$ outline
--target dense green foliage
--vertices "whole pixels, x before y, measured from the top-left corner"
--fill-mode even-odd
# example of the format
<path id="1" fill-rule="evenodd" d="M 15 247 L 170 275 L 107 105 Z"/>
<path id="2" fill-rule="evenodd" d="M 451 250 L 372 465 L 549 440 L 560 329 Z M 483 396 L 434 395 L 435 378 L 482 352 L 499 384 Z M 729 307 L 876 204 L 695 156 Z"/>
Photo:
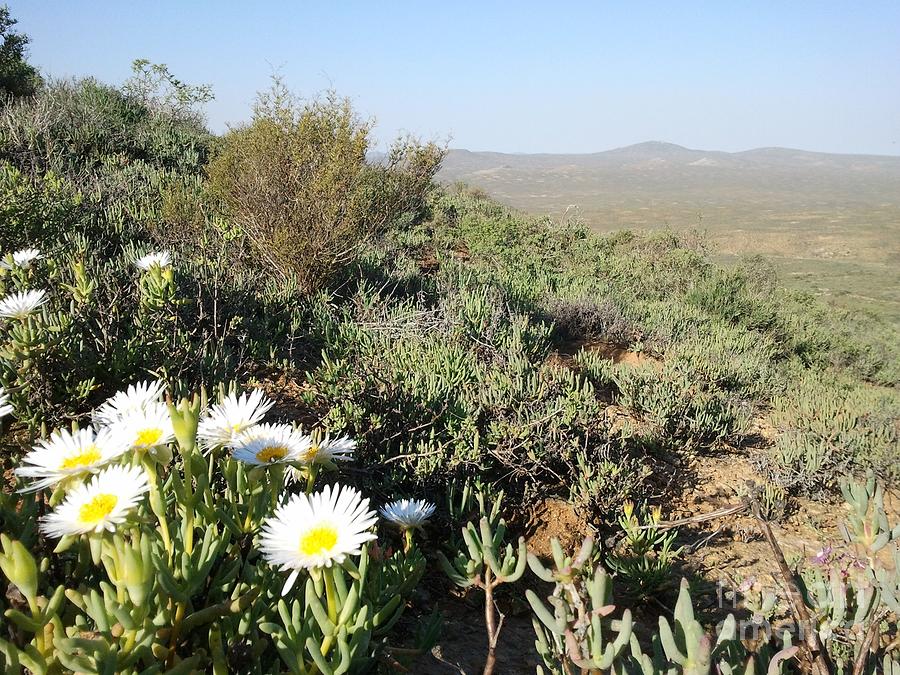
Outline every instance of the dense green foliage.
<path id="1" fill-rule="evenodd" d="M 12 97 L 27 96 L 33 94 L 40 85 L 42 80 L 36 69 L 26 61 L 26 56 L 29 39 L 26 35 L 10 30 L 18 22 L 10 16 L 9 8 L 5 5 L 0 8 L 0 37 L 2 41 L 0 45 L 0 95 Z"/>

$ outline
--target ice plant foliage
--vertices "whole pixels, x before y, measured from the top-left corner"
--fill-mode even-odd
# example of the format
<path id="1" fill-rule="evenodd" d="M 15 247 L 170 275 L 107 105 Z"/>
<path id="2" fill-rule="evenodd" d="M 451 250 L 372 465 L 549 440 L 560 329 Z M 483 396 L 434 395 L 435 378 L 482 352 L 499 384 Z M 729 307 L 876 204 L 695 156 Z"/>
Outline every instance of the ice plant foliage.
<path id="1" fill-rule="evenodd" d="M 257 465 L 281 464 L 300 461 L 310 444 L 309 438 L 288 424 L 259 424 L 241 433 L 233 442 L 233 457 L 242 462 Z"/>
<path id="2" fill-rule="evenodd" d="M 97 431 L 87 428 L 72 432 L 64 429 L 54 432 L 49 439 L 39 441 L 37 445 L 21 459 L 22 465 L 14 470 L 19 478 L 38 479 L 25 488 L 25 491 L 34 491 L 49 487 L 69 478 L 95 472 L 130 449 L 127 439 L 107 427 Z"/>
<path id="3" fill-rule="evenodd" d="M 153 382 L 145 381 L 130 385 L 126 390 L 115 394 L 93 412 L 92 418 L 96 426 L 111 425 L 136 413 L 141 413 L 160 403 L 165 389 L 165 383 L 157 381 Z"/>
<path id="4" fill-rule="evenodd" d="M 56 538 L 93 532 L 113 531 L 127 519 L 149 488 L 146 475 L 139 467 L 113 466 L 105 469 L 85 484 L 78 485 L 69 492 L 63 502 L 51 513 L 42 519 L 41 530 L 49 536 Z"/>
<path id="5" fill-rule="evenodd" d="M 13 293 L 6 296 L 0 302 L 0 317 L 11 319 L 23 319 L 30 315 L 47 301 L 45 290 L 32 290 Z"/>
<path id="6" fill-rule="evenodd" d="M 40 251 L 34 248 L 27 248 L 15 252 L 11 254 L 12 261 L 6 259 L 0 260 L 0 268 L 10 270 L 17 267 L 23 269 L 28 269 L 34 261 L 42 257 Z"/>
<path id="7" fill-rule="evenodd" d="M 14 410 L 13 406 L 9 402 L 9 398 L 7 393 L 3 387 L 0 387 L 0 421 L 4 417 L 12 413 Z"/>
<path id="8" fill-rule="evenodd" d="M 135 261 L 135 265 L 141 270 L 148 271 L 155 267 L 163 268 L 171 266 L 172 262 L 172 255 L 167 251 L 158 251 L 142 256 Z"/>
<path id="9" fill-rule="evenodd" d="M 261 530 L 259 546 L 264 558 L 272 565 L 283 571 L 291 571 L 283 589 L 283 595 L 288 592 L 302 569 L 317 569 L 343 563 L 347 556 L 359 554 L 363 545 L 377 537 L 371 530 L 377 519 L 376 513 L 369 508 L 369 500 L 352 487 L 326 486 L 322 491 L 309 495 L 303 494 L 295 495 L 285 504 L 277 509 L 272 517 L 265 522 Z"/>
<path id="10" fill-rule="evenodd" d="M 237 436 L 261 422 L 275 403 L 267 398 L 262 390 L 257 389 L 250 393 L 239 396 L 230 393 L 221 403 L 212 406 L 199 424 L 198 437 L 205 448 L 209 449 L 231 445 Z"/>
<path id="11" fill-rule="evenodd" d="M 422 527 L 431 517 L 435 511 L 435 506 L 424 500 L 400 499 L 387 504 L 379 509 L 381 516 L 390 523 L 404 530 Z"/>

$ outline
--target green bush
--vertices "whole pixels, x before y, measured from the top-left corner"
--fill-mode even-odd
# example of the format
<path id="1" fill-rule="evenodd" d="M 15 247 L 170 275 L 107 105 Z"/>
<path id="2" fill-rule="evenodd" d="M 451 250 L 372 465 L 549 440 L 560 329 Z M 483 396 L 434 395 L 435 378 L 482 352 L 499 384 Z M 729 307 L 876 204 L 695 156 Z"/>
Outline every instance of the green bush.
<path id="1" fill-rule="evenodd" d="M 85 80 L 48 82 L 36 95 L 10 102 L 0 112 L 0 157 L 35 176 L 50 171 L 76 179 L 83 184 L 94 175 L 104 162 L 113 162 L 121 167 L 137 160 L 145 161 L 155 166 L 197 173 L 208 159 L 212 137 L 195 115 L 176 115 L 163 108 L 153 108 L 115 88 L 89 78 Z"/>
<path id="2" fill-rule="evenodd" d="M 259 97 L 252 123 L 229 131 L 223 141 L 223 148 L 208 167 L 212 189 L 247 236 L 259 261 L 281 280 L 294 276 L 301 287 L 312 291 L 327 284 L 339 270 L 355 258 L 359 244 L 366 235 L 381 231 L 405 216 L 420 218 L 433 176 L 443 155 L 437 148 L 408 142 L 395 146 L 384 165 L 374 166 L 367 164 L 370 124 L 357 118 L 348 100 L 333 95 L 300 105 L 276 82 L 272 91 Z"/>
<path id="3" fill-rule="evenodd" d="M 860 473 L 868 469 L 873 470 L 885 480 L 896 481 L 900 474 L 897 458 L 900 445 L 900 394 L 893 389 L 857 383 L 849 377 L 827 373 L 803 373 L 779 396 L 773 398 L 770 419 L 777 432 L 773 448 L 761 458 L 764 467 L 778 483 L 810 494 L 836 487 L 841 477 L 849 473 Z"/>

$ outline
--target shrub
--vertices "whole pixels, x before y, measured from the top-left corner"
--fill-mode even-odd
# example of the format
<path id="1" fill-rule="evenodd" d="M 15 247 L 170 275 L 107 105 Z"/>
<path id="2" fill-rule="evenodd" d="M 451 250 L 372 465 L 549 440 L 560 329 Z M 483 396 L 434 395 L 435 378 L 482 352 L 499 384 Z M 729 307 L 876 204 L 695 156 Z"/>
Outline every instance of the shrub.
<path id="1" fill-rule="evenodd" d="M 407 142 L 394 147 L 383 167 L 370 166 L 366 162 L 371 125 L 354 114 L 349 101 L 332 95 L 301 105 L 296 102 L 277 81 L 272 91 L 259 97 L 251 124 L 231 130 L 224 140 L 222 150 L 208 168 L 213 191 L 250 239 L 254 252 L 276 277 L 285 280 L 293 275 L 303 289 L 314 290 L 330 282 L 337 271 L 355 257 L 358 245 L 366 235 L 382 230 L 404 215 L 420 216 L 433 173 L 437 170 L 442 154 L 436 148 Z"/>
<path id="2" fill-rule="evenodd" d="M 629 346 L 635 337 L 635 329 L 622 310 L 612 298 L 595 299 L 583 296 L 572 299 L 566 299 L 552 296 L 546 301 L 545 317 L 552 321 L 562 337 L 568 340 L 601 340 L 616 345 Z"/>
<path id="3" fill-rule="evenodd" d="M 76 81 L 51 81 L 34 96 L 11 102 L 0 111 L 0 157 L 32 175 L 39 176 L 49 171 L 77 180 L 84 186 L 93 187 L 89 181 L 106 161 L 123 167 L 136 160 L 145 161 L 155 166 L 171 168 L 186 172 L 198 172 L 207 159 L 212 138 L 195 115 L 181 115 L 162 108 L 149 108 L 141 100 L 89 78 Z"/>
<path id="4" fill-rule="evenodd" d="M 739 400 L 718 388 L 702 382 L 697 372 L 676 364 L 660 366 L 654 365 L 632 366 L 622 364 L 614 371 L 614 378 L 618 391 L 617 402 L 658 427 L 663 433 L 688 442 L 688 447 L 702 446 L 724 440 L 737 442 L 746 431 L 749 421 L 749 412 Z"/>

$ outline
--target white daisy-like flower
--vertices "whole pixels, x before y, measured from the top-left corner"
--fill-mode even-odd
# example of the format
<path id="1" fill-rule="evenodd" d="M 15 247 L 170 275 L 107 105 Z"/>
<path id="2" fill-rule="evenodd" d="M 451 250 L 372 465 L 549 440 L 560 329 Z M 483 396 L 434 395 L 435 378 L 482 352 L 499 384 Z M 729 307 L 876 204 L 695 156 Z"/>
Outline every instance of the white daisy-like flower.
<path id="1" fill-rule="evenodd" d="M 72 433 L 64 429 L 56 431 L 48 439 L 40 440 L 36 446 L 21 459 L 23 465 L 13 470 L 18 477 L 39 479 L 21 491 L 25 492 L 36 491 L 55 484 L 67 478 L 96 472 L 103 466 L 123 454 L 130 449 L 128 442 L 108 428 L 97 431 L 87 428 Z"/>
<path id="2" fill-rule="evenodd" d="M 392 502 L 379 509 L 380 514 L 388 521 L 403 530 L 413 529 L 422 527 L 435 512 L 436 506 L 424 500 L 401 499 Z"/>
<path id="3" fill-rule="evenodd" d="M 336 461 L 352 461 L 354 451 L 357 445 L 356 441 L 345 436 L 331 440 L 330 434 L 326 434 L 325 438 L 316 442 L 314 438 L 310 438 L 310 445 L 300 458 L 301 462 L 307 466 L 322 465 L 333 466 Z M 305 476 L 302 470 L 291 466 L 285 473 L 285 483 L 300 482 Z"/>
<path id="4" fill-rule="evenodd" d="M 93 421 L 96 426 L 110 425 L 130 415 L 144 410 L 151 406 L 160 402 L 166 387 L 165 383 L 157 381 L 156 382 L 144 381 L 131 385 L 124 391 L 117 392 L 99 407 L 93 411 L 92 416 Z"/>
<path id="5" fill-rule="evenodd" d="M 9 396 L 4 387 L 0 386 L 0 420 L 7 415 L 11 414 L 14 410 L 13 406 L 9 402 Z"/>
<path id="6" fill-rule="evenodd" d="M 88 482 L 74 487 L 56 509 L 42 519 L 41 530 L 49 536 L 57 538 L 67 535 L 76 535 L 94 532 L 113 531 L 126 520 L 149 488 L 146 473 L 139 467 L 112 466 L 103 470 Z"/>
<path id="7" fill-rule="evenodd" d="M 120 435 L 130 447 L 138 451 L 151 451 L 174 440 L 174 431 L 167 406 L 157 402 L 149 402 L 144 408 L 133 411 L 114 422 L 111 428 L 115 434 Z"/>
<path id="8" fill-rule="evenodd" d="M 263 557 L 272 565 L 283 571 L 291 571 L 282 591 L 283 595 L 289 592 L 301 569 L 317 569 L 343 563 L 347 556 L 359 554 L 363 545 L 377 537 L 371 530 L 377 519 L 376 513 L 369 508 L 369 500 L 352 487 L 342 486 L 327 486 L 321 491 L 310 495 L 296 494 L 264 523 L 259 536 L 259 544 Z"/>
<path id="9" fill-rule="evenodd" d="M 160 251 L 145 255 L 135 261 L 135 265 L 142 270 L 148 271 L 155 267 L 163 268 L 171 266 L 172 261 L 172 257 L 169 251 Z"/>
<path id="10" fill-rule="evenodd" d="M 353 453 L 357 445 L 356 441 L 345 436 L 331 440 L 330 434 L 326 434 L 325 438 L 317 442 L 313 442 L 302 458 L 304 463 L 309 465 L 316 464 L 332 464 L 335 460 L 344 461 L 350 461 L 353 457 Z"/>
<path id="11" fill-rule="evenodd" d="M 33 290 L 9 294 L 0 301 L 0 317 L 20 319 L 27 317 L 47 301 L 45 290 Z"/>
<path id="12" fill-rule="evenodd" d="M 265 465 L 300 461 L 309 448 L 311 439 L 287 424 L 260 424 L 246 430 L 234 439 L 231 445 L 234 459 L 253 465 Z"/>
<path id="13" fill-rule="evenodd" d="M 42 257 L 40 251 L 34 248 L 26 248 L 13 253 L 11 262 L 5 259 L 0 261 L 0 268 L 10 270 L 16 267 L 24 269 L 28 269 L 34 261 Z"/>
<path id="14" fill-rule="evenodd" d="M 237 436 L 261 422 L 266 414 L 275 403 L 267 398 L 262 390 L 257 389 L 248 394 L 243 394 L 239 397 L 235 394 L 230 394 L 222 402 L 211 407 L 198 426 L 198 438 L 206 449 L 231 445 Z"/>
<path id="15" fill-rule="evenodd" d="M 9 397 L 7 393 L 4 388 L 0 385 L 0 419 L 12 413 L 14 410 L 13 406 L 9 402 Z"/>

